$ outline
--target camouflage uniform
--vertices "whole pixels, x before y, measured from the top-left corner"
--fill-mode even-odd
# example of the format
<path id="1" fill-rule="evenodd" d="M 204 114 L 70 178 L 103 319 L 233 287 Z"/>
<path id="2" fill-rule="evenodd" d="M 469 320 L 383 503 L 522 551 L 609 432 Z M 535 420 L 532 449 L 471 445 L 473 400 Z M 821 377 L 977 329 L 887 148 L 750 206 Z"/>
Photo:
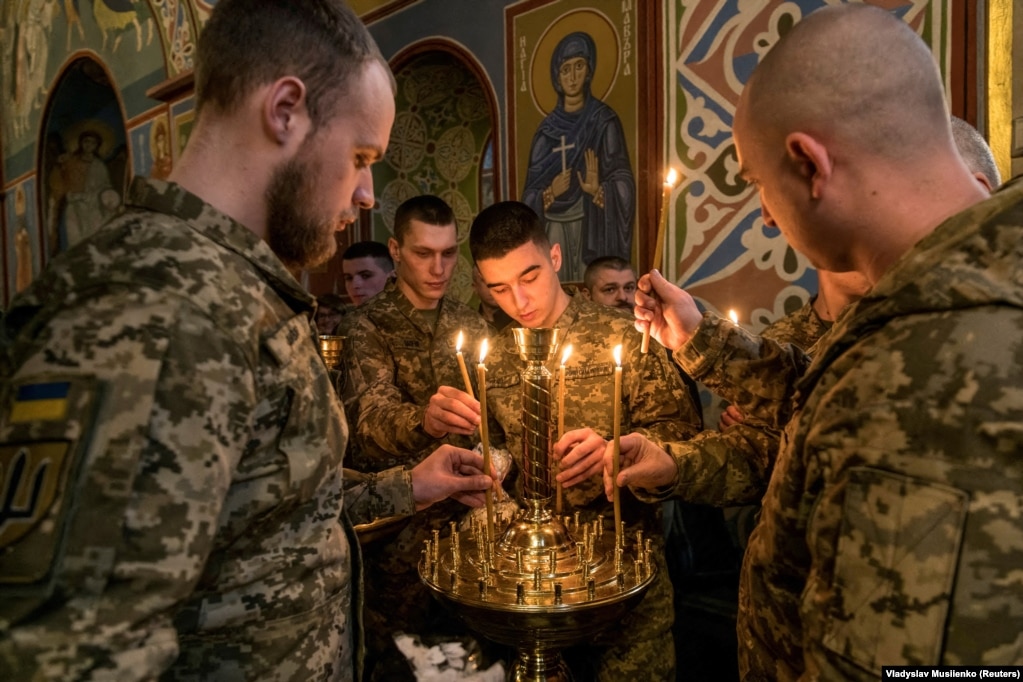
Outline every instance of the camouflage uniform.
<path id="1" fill-rule="evenodd" d="M 16 299 L 5 323 L 0 412 L 0 463 L 4 505 L 0 541 L 0 680 L 97 676 L 121 679 L 152 679 L 162 674 L 175 679 L 354 679 L 361 664 L 359 561 L 350 548 L 351 522 L 414 511 L 409 473 L 397 469 L 379 477 L 343 476 L 340 464 L 348 429 L 319 357 L 310 322 L 314 301 L 255 234 L 173 184 L 136 179 L 126 212 L 55 261 L 25 294 Z"/>
<path id="2" fill-rule="evenodd" d="M 423 415 L 431 397 L 442 384 L 464 390 L 464 383 L 457 361 L 455 346 L 459 330 L 465 334 L 462 349 L 468 368 L 474 368 L 479 344 L 487 335 L 486 323 L 480 315 L 453 297 L 443 297 L 434 322 L 429 313 L 416 310 L 392 277 L 380 293 L 368 301 L 345 319 L 347 381 L 344 392 L 349 422 L 357 425 L 352 454 L 353 467 L 374 472 L 400 464 L 415 464 L 443 443 L 471 449 L 478 439 L 454 434 L 436 440 L 422 428 Z M 396 631 L 423 635 L 462 632 L 461 626 L 437 604 L 419 578 L 417 567 L 424 541 L 437 529 L 448 535 L 448 523 L 465 515 L 465 506 L 451 500 L 438 503 L 363 546 L 363 558 L 367 567 L 366 584 L 367 606 L 365 610 L 369 664 L 374 679 L 410 678 L 410 669 L 390 640 Z M 386 665 L 396 657 L 401 665 L 378 670 L 377 662 Z"/>
<path id="3" fill-rule="evenodd" d="M 814 350 L 813 363 L 793 346 L 772 347 L 754 365 L 747 361 L 754 339 L 730 324 L 707 318 L 678 356 L 684 367 L 766 421 L 789 422 L 743 567 L 739 616 L 740 666 L 746 679 L 879 679 L 881 665 L 1022 664 L 1023 613 L 1019 568 L 1023 563 L 1022 501 L 1023 395 L 1019 386 L 1023 359 L 1023 183 L 1015 181 L 981 203 L 947 220 L 894 264 L 865 298 L 847 308 Z"/>
<path id="4" fill-rule="evenodd" d="M 635 329 L 631 313 L 594 303 L 577 294 L 557 321 L 561 346 L 572 343 L 573 349 L 566 368 L 565 430 L 590 427 L 608 440 L 613 434 L 614 345 L 623 344 L 622 433 L 638 432 L 658 443 L 690 437 L 698 431 L 699 414 L 674 368 L 667 361 L 663 348 L 654 343 L 649 354 L 640 353 L 641 336 Z M 639 606 L 617 627 L 598 637 L 585 654 L 600 679 L 674 679 L 674 651 L 671 631 L 674 615 L 672 589 L 664 560 L 660 505 L 646 505 L 627 493 L 621 499 L 622 517 L 630 531 L 642 526 L 645 537 L 653 539 L 659 570 L 657 579 Z M 507 448 L 517 459 L 523 456 L 520 373 L 523 367 L 510 328 L 499 336 L 487 358 L 487 396 L 493 444 Z M 603 514 L 610 529 L 613 525 L 613 508 L 604 494 L 600 476 L 564 490 L 564 514 L 580 511 L 582 521 Z M 561 357 L 560 347 L 548 365 L 557 380 Z M 557 419 L 557 400 L 552 407 L 552 419 Z"/>
<path id="5" fill-rule="evenodd" d="M 417 310 L 397 286 L 396 279 L 392 276 L 383 290 L 347 317 L 343 325 L 346 338 L 346 364 L 348 371 L 345 400 L 350 423 L 355 424 L 355 467 L 363 470 L 372 471 L 420 460 L 444 442 L 471 449 L 474 439 L 453 434 L 438 440 L 424 431 L 422 421 L 430 399 L 442 385 L 466 390 L 456 357 L 455 344 L 460 330 L 466 334 L 462 349 L 467 365 L 471 369 L 480 343 L 488 334 L 487 324 L 478 313 L 454 298 L 445 296 L 440 302 L 435 325 L 427 312 Z"/>
<path id="6" fill-rule="evenodd" d="M 754 504 L 759 502 L 766 489 L 781 436 L 781 428 L 752 415 L 746 415 L 746 421 L 723 430 L 706 430 L 686 442 L 667 444 L 666 450 L 676 459 L 680 473 L 679 480 L 687 483 L 675 490 L 648 491 L 634 490 L 639 498 L 652 502 L 671 497 L 675 494 L 689 502 L 719 506 Z M 774 340 L 777 344 L 790 343 L 802 349 L 808 349 L 826 332 L 830 325 L 821 320 L 814 310 L 811 301 L 764 329 L 760 338 Z M 776 344 L 758 344 L 750 353 L 770 353 Z"/>

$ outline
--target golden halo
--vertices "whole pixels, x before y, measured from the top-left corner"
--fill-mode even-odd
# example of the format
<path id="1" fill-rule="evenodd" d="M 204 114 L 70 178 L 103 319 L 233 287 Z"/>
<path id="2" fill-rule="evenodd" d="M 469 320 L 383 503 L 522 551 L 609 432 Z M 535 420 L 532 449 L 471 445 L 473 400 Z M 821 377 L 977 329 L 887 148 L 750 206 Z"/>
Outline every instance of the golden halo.
<path id="1" fill-rule="evenodd" d="M 566 13 L 549 25 L 540 38 L 534 51 L 531 64 L 531 95 L 536 106 L 545 116 L 556 107 L 558 98 L 550 79 L 550 63 L 554 50 L 563 37 L 574 32 L 588 33 L 597 47 L 596 67 L 591 83 L 591 95 L 602 101 L 612 87 L 617 77 L 621 55 L 619 38 L 615 27 L 604 13 L 591 9 L 580 9 Z"/>

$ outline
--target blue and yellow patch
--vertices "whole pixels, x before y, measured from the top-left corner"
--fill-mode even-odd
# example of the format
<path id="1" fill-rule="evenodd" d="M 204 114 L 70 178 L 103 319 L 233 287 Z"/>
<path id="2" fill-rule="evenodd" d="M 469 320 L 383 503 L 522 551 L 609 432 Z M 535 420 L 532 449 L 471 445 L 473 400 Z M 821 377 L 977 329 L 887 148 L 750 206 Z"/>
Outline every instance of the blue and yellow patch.
<path id="1" fill-rule="evenodd" d="M 10 413 L 9 422 L 13 424 L 40 421 L 52 421 L 61 420 L 66 416 L 70 383 L 65 381 L 29 384 L 20 386 L 17 391 Z"/>

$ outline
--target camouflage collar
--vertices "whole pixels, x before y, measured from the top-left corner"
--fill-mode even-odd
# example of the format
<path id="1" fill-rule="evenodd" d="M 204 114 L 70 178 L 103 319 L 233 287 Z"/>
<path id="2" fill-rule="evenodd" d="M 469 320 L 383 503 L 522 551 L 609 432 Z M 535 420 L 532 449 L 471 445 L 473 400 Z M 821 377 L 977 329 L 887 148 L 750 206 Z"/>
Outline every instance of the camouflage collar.
<path id="1" fill-rule="evenodd" d="M 258 238 L 251 230 L 184 189 L 177 184 L 144 177 L 134 177 L 125 205 L 171 215 L 185 221 L 191 228 L 219 245 L 236 253 L 250 262 L 274 283 L 274 288 L 309 307 L 313 306 L 315 300 L 291 274 L 265 241 Z"/>
<path id="2" fill-rule="evenodd" d="M 1023 240 L 1023 178 L 1006 183 L 991 197 L 947 219 L 921 240 L 894 264 L 865 296 L 845 309 L 828 332 L 814 347 L 814 360 L 799 383 L 799 401 L 805 398 L 827 368 L 850 347 L 896 318 L 913 314 L 946 312 L 980 306 L 997 305 L 1023 308 L 1018 276 Z"/>
<path id="3" fill-rule="evenodd" d="M 384 288 L 378 296 L 383 301 L 388 301 L 401 314 L 424 333 L 431 334 L 435 331 L 432 324 L 427 324 L 428 316 L 417 309 L 399 287 L 396 275 L 391 275 L 386 283 Z M 446 294 L 439 302 L 436 312 L 438 320 L 443 313 L 447 299 Z"/>

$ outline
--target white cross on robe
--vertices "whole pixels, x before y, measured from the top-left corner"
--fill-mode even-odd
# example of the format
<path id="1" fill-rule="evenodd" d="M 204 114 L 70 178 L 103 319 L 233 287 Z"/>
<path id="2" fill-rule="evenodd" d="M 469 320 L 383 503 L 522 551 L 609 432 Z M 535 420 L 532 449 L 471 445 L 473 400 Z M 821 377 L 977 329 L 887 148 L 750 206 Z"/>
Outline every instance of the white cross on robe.
<path id="1" fill-rule="evenodd" d="M 562 171 L 563 172 L 567 170 L 566 153 L 569 150 L 574 148 L 575 144 L 566 144 L 566 140 L 564 135 L 561 136 L 561 146 L 555 147 L 552 151 L 552 153 L 561 153 Z"/>

